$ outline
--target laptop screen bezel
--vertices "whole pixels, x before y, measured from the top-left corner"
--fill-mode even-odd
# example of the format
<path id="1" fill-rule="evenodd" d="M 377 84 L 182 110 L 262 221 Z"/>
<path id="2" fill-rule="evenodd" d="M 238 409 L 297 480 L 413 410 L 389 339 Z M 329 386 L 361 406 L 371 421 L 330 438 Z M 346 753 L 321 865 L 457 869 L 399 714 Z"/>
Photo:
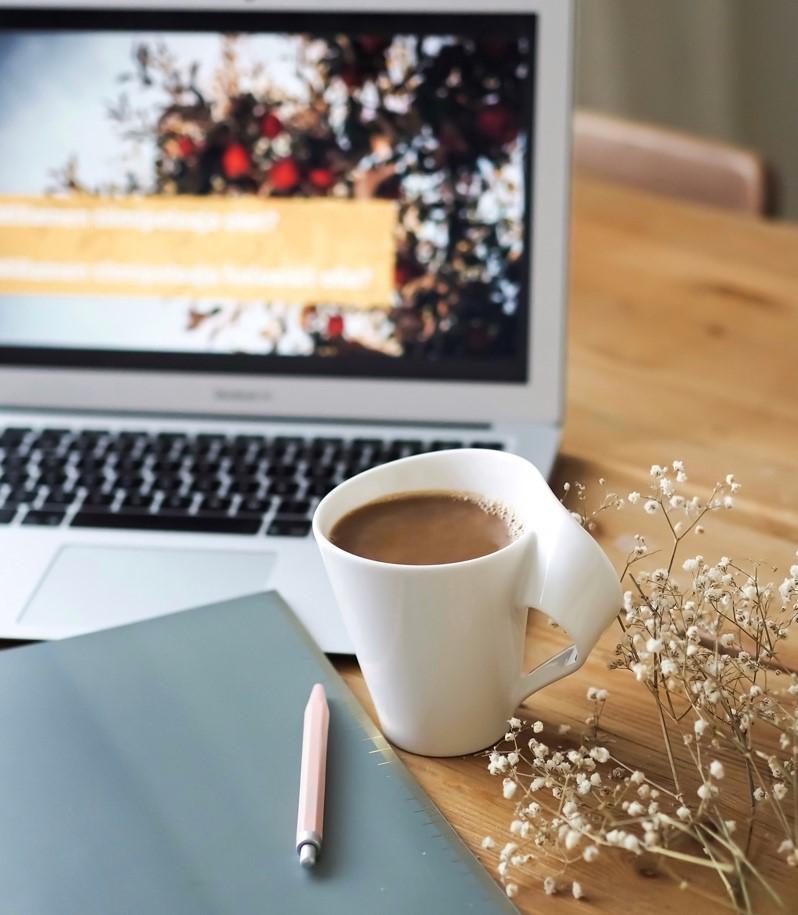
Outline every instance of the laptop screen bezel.
<path id="1" fill-rule="evenodd" d="M 264 376 L 234 369 L 230 360 L 259 357 L 229 357 L 221 370 L 206 368 L 218 356 L 203 357 L 200 369 L 191 356 L 164 364 L 164 355 L 11 348 L 0 352 L 0 404 L 11 406 L 141 412 L 161 412 L 367 419 L 481 422 L 497 419 L 555 422 L 560 418 L 562 396 L 568 144 L 570 106 L 571 10 L 562 0 L 440 1 L 433 6 L 411 0 L 365 3 L 351 0 L 334 4 L 340 13 L 432 13 L 441 24 L 450 12 L 456 29 L 458 16 L 481 13 L 534 14 L 537 49 L 530 183 L 534 205 L 526 208 L 532 268 L 528 290 L 533 307 L 524 310 L 526 381 L 485 376 L 478 366 L 458 379 L 379 377 L 375 374 L 341 377 L 333 364 L 328 375 L 302 374 L 303 357 L 290 357 L 291 365 Z M 73 15 L 86 22 L 85 10 L 164 14 L 235 13 L 239 22 L 252 14 L 254 29 L 271 12 L 278 28 L 280 14 L 318 10 L 321 4 L 301 0 L 253 3 L 240 0 L 209 2 L 104 2 L 59 0 L 8 3 L 0 1 L 0 8 L 33 11 L 40 17 L 55 9 L 62 24 Z"/>

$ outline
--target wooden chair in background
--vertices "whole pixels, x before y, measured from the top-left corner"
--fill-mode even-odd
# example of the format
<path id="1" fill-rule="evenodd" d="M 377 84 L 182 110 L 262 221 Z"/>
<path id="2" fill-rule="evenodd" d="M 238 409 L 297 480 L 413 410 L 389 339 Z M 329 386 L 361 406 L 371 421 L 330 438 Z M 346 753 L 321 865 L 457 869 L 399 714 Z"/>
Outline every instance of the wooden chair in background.
<path id="1" fill-rule="evenodd" d="M 766 171 L 762 159 L 754 152 L 734 146 L 656 126 L 630 121 L 582 110 L 575 113 L 573 154 L 575 167 L 608 180 L 671 196 L 758 216 L 764 215 L 766 203 Z"/>

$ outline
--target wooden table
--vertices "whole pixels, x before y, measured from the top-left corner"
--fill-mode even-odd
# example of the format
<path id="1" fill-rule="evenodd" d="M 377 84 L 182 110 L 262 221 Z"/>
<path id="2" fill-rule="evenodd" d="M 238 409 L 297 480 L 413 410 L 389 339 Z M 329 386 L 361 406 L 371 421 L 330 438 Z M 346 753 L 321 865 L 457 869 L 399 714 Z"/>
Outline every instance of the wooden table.
<path id="1" fill-rule="evenodd" d="M 561 454 L 552 483 L 556 491 L 565 480 L 594 484 L 600 476 L 621 493 L 647 486 L 649 465 L 682 459 L 697 493 L 706 496 L 713 483 L 733 471 L 743 486 L 736 510 L 715 514 L 695 550 L 710 557 L 725 554 L 766 560 L 783 569 L 794 560 L 798 534 L 798 228 L 765 223 L 580 179 L 574 186 L 567 414 Z M 606 669 L 616 638 L 611 630 L 580 672 L 527 700 L 523 713 L 555 726 L 562 722 L 579 728 L 587 714 L 586 688 L 594 684 L 611 690 L 604 725 L 616 736 L 615 752 L 629 763 L 667 778 L 653 704 L 625 672 Z M 523 885 L 515 901 L 522 912 L 616 912 L 627 909 L 641 915 L 682 912 L 687 905 L 702 913 L 728 911 L 682 890 L 666 878 L 641 876 L 630 858 L 603 853 L 598 864 L 580 866 L 574 873 L 590 899 L 579 903 L 566 894 L 545 897 L 539 880 Z M 455 828 L 492 873 L 496 863 L 495 853 L 480 850 L 481 838 L 488 833 L 505 842 L 512 808 L 501 796 L 500 780 L 489 776 L 483 758 L 436 760 L 401 754 L 409 767 Z M 604 520 L 597 536 L 617 566 L 629 548 L 625 536 L 638 528 L 637 520 L 620 513 Z M 798 877 L 757 849 L 757 835 L 752 856 L 785 898 L 787 911 L 798 911 Z M 528 658 L 533 662 L 551 653 L 552 630 L 535 617 L 528 627 Z M 372 715 L 374 711 L 356 664 L 341 660 L 339 670 Z M 727 783 L 739 796 L 741 817 L 746 806 L 742 773 L 727 772 Z M 764 895 L 758 895 L 757 913 L 775 910 Z M 785 654 L 798 666 L 798 645 Z"/>

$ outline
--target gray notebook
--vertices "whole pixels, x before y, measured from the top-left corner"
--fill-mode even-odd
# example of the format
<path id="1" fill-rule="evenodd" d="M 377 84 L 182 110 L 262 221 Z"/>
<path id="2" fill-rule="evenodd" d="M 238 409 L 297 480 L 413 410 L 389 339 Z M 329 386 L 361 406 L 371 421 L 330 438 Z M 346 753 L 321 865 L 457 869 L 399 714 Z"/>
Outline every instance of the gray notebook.
<path id="1" fill-rule="evenodd" d="M 447 824 L 378 733 L 332 667 L 276 593 L 255 595 L 87 636 L 0 653 L 0 908 L 2 915 L 221 915 L 452 912 L 500 913 L 516 911 Z M 300 868 L 294 846 L 303 709 L 313 682 L 324 682 L 331 703 L 325 841 L 316 869 Z"/>

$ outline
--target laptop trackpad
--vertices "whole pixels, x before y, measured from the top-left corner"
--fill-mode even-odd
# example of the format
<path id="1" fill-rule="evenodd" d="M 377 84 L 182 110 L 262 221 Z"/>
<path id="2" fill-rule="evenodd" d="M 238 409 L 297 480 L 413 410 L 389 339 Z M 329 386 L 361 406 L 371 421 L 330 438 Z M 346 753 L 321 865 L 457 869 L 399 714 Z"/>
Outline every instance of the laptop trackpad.
<path id="1" fill-rule="evenodd" d="M 267 552 L 172 548 L 145 548 L 68 545 L 62 547 L 40 581 L 21 616 L 26 623 L 46 625 L 56 630 L 61 626 L 68 626 L 71 633 L 106 628 L 259 591 L 265 590 L 276 559 L 275 554 Z"/>

